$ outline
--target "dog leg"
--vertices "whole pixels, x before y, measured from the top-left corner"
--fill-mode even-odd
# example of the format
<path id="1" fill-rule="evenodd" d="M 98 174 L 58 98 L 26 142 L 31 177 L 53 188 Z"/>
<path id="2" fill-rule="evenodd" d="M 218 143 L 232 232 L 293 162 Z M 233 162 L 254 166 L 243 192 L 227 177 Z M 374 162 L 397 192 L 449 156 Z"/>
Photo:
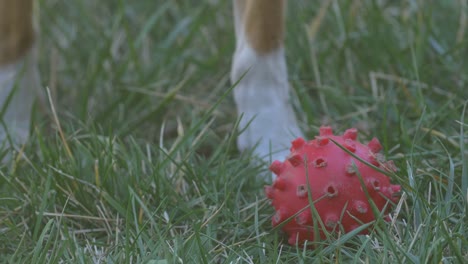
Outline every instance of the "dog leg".
<path id="1" fill-rule="evenodd" d="M 14 144 L 23 144 L 27 139 L 29 134 L 31 117 L 31 108 L 35 95 L 35 91 L 38 86 L 39 81 L 35 57 L 33 53 L 32 48 L 34 41 L 34 33 L 32 17 L 33 13 L 33 2 L 30 0 L 0 0 L 0 115 L 3 114 L 0 118 L 0 146 L 4 146 L 8 144 L 7 139 L 9 135 Z"/>
<path id="2" fill-rule="evenodd" d="M 238 114 L 242 117 L 240 124 L 241 129 L 247 128 L 238 138 L 238 146 L 241 151 L 246 149 L 253 148 L 256 155 L 268 163 L 275 159 L 283 161 L 289 152 L 290 142 L 296 137 L 302 135 L 290 102 L 288 77 L 283 45 L 285 0 L 234 0 L 234 12 L 236 39 L 236 50 L 233 57 L 231 76 L 232 83 L 238 83 L 234 90 L 234 97 L 237 107 Z"/>

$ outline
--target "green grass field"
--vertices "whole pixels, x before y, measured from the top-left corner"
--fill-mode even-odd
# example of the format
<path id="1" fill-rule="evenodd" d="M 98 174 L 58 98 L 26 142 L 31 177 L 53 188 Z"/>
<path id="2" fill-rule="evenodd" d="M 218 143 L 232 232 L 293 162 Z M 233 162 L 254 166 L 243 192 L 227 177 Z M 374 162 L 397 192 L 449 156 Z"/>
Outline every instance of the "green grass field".
<path id="1" fill-rule="evenodd" d="M 229 79 L 230 64 L 234 46 L 231 1 L 217 0 L 131 1 L 93 0 L 65 1 L 41 0 L 40 5 L 40 67 L 45 105 L 36 107 L 32 135 L 24 150 L 25 155 L 4 163 L 0 171 L 0 263 L 395 263 L 462 263 L 468 261 L 468 112 L 468 0 L 438 1 L 395 1 L 373 0 L 336 1 L 289 0 L 286 44 L 288 64 L 295 105 L 304 109 L 298 114 L 303 131 L 312 139 L 322 124 L 330 124 L 338 134 L 350 127 L 360 128 L 360 141 L 366 142 L 375 136 L 381 140 L 386 158 L 394 160 L 400 170 L 392 178 L 393 183 L 402 185 L 404 192 L 402 201 L 393 213 L 394 222 L 378 224 L 368 236 L 339 235 L 310 249 L 289 246 L 281 231 L 272 229 L 270 219 L 274 212 L 263 194 L 264 182 L 258 178 L 266 169 L 250 162 L 254 158 L 248 153 L 238 153 L 236 146 L 236 118 Z"/>

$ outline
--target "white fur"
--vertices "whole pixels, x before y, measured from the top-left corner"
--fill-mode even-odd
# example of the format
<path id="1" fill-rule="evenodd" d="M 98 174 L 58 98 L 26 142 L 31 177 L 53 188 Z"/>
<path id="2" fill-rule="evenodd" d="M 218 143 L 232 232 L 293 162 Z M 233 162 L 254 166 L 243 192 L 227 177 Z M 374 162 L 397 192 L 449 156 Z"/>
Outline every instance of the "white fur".
<path id="1" fill-rule="evenodd" d="M 0 122 L 0 146 L 5 146 L 8 144 L 7 137 L 9 135 L 15 145 L 19 145 L 25 143 L 29 134 L 31 118 L 31 109 L 35 95 L 36 87 L 37 89 L 39 81 L 36 65 L 35 57 L 31 51 L 28 55 L 9 65 L 0 66 L 0 110 L 6 105 L 6 111 L 3 116 L 3 122 Z M 9 102 L 6 99 L 11 95 L 12 96 Z"/>
<path id="2" fill-rule="evenodd" d="M 239 116 L 243 115 L 239 127 L 246 130 L 238 138 L 238 146 L 241 151 L 254 148 L 254 153 L 268 163 L 274 160 L 284 160 L 289 151 L 290 143 L 295 137 L 302 136 L 293 110 L 290 103 L 288 78 L 283 47 L 266 55 L 259 55 L 248 43 L 243 32 L 241 15 L 237 9 L 234 10 L 236 31 L 236 49 L 233 59 L 231 75 L 232 84 L 240 81 L 234 89 L 234 96 Z"/>

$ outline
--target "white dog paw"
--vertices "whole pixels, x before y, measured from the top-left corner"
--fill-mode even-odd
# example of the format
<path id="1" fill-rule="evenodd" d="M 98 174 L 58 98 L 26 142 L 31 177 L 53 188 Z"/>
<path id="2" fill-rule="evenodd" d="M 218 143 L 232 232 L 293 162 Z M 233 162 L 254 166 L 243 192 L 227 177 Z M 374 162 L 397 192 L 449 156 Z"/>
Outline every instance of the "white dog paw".
<path id="1" fill-rule="evenodd" d="M 31 113 L 33 103 L 39 83 L 39 79 L 37 69 L 35 57 L 33 54 L 29 54 L 17 62 L 6 65 L 0 66 L 0 109 L 4 109 L 3 116 L 1 116 L 0 129 L 0 146 L 8 146 L 11 141 L 15 145 L 20 145 L 26 142 L 30 131 Z"/>
<path id="2" fill-rule="evenodd" d="M 234 90 L 234 97 L 237 107 L 238 115 L 242 117 L 240 123 L 240 128 L 242 132 L 238 138 L 238 146 L 241 151 L 248 149 L 252 149 L 256 155 L 268 164 L 275 160 L 284 160 L 289 152 L 290 142 L 297 137 L 302 136 L 292 107 L 290 101 L 289 90 L 289 86 L 287 78 L 287 71 L 284 59 L 284 51 L 281 49 L 276 52 L 266 55 L 258 55 L 247 45 L 240 45 L 236 51 L 233 62 L 231 77 L 233 83 L 238 82 Z"/>

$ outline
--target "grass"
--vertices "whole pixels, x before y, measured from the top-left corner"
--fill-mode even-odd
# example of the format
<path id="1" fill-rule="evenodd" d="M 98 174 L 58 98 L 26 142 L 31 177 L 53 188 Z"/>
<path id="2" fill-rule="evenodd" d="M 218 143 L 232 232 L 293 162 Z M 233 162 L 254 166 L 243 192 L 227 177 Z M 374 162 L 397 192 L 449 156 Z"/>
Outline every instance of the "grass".
<path id="1" fill-rule="evenodd" d="M 467 1 L 312 1 L 298 0 L 289 3 L 286 45 L 291 84 L 294 89 L 294 103 L 304 109 L 299 115 L 301 125 L 309 139 L 317 134 L 320 124 L 331 124 L 338 133 L 352 126 L 359 128 L 361 142 L 376 136 L 383 142 L 385 155 L 401 169 L 392 177 L 392 181 L 403 186 L 404 194 L 391 222 L 378 225 L 369 236 L 343 235 L 310 249 L 289 246 L 280 231 L 272 229 L 270 221 L 273 211 L 264 196 L 263 181 L 257 178 L 265 169 L 252 163 L 250 153 L 238 153 L 235 143 L 236 119 L 228 78 L 234 43 L 230 1 L 96 1 L 86 0 L 66 2 L 42 0 L 40 4 L 40 68 L 45 99 L 49 88 L 51 100 L 46 100 L 45 114 L 36 114 L 31 139 L 24 148 L 25 157 L 3 164 L 0 173 L 0 263 L 397 263 L 462 263 L 468 259 L 468 168 L 467 129 L 468 42 Z M 56 111 L 56 118 L 51 114 L 52 105 Z"/>

